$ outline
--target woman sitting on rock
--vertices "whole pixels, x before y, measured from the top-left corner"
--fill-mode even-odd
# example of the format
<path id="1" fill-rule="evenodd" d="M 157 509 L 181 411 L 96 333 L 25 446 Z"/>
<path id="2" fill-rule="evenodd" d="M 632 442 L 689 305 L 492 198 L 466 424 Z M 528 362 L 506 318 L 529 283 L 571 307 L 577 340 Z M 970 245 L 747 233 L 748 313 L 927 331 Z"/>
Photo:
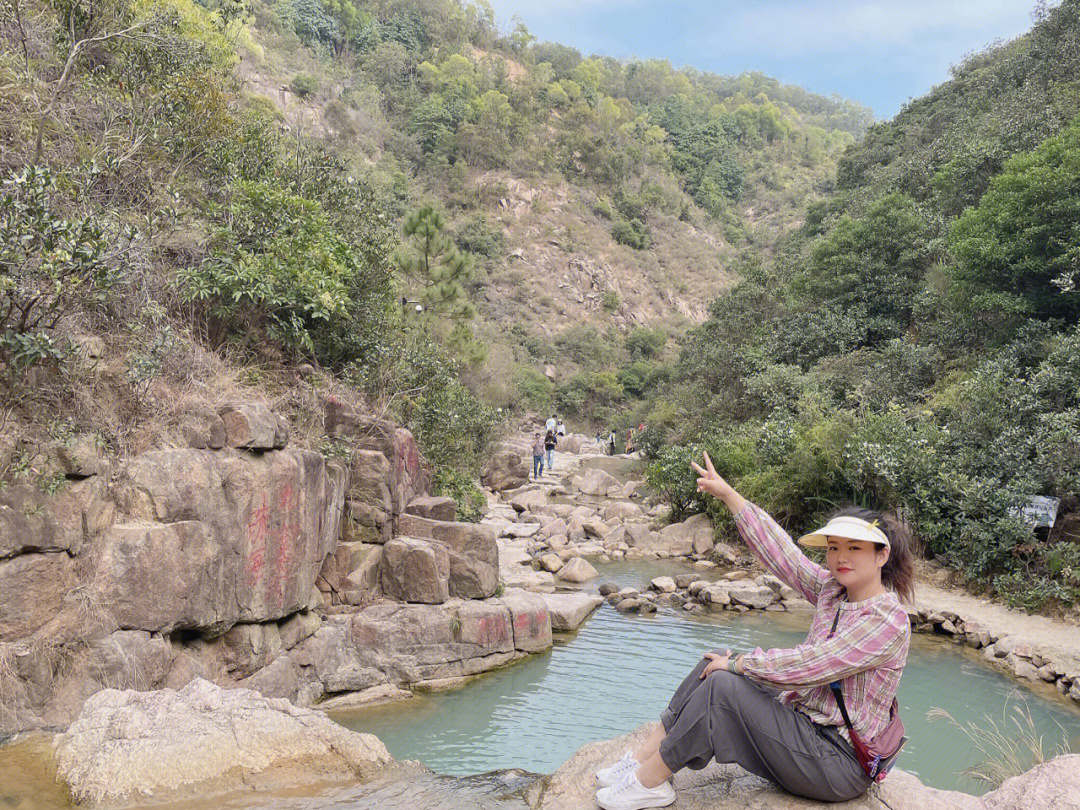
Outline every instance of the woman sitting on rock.
<path id="1" fill-rule="evenodd" d="M 843 510 L 815 533 L 799 538 L 802 545 L 827 547 L 827 569 L 809 560 L 771 516 L 747 501 L 718 475 L 706 453 L 704 469 L 695 464 L 698 490 L 720 498 L 732 512 L 739 533 L 765 567 L 815 605 L 815 615 L 806 641 L 797 647 L 732 655 L 730 650 L 709 652 L 678 688 L 661 718 L 661 725 L 640 748 L 597 773 L 599 806 L 607 810 L 634 810 L 671 805 L 676 793 L 667 778 L 682 768 L 702 769 L 712 760 L 737 764 L 797 795 L 823 801 L 846 801 L 861 795 L 892 763 L 903 732 L 893 702 L 911 642 L 909 618 L 900 600 L 913 600 L 913 569 L 906 531 L 877 512 L 857 509 Z M 885 746 L 885 759 L 876 764 L 863 752 L 866 767 L 860 762 L 847 727 L 854 728 L 856 744 L 878 754 Z"/>

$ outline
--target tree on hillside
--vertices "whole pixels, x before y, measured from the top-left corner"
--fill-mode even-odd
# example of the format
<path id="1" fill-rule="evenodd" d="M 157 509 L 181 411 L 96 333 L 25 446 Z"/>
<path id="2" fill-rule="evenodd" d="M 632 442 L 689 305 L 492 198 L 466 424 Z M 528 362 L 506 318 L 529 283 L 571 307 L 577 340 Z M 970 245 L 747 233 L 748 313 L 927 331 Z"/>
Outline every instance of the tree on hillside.
<path id="1" fill-rule="evenodd" d="M 1002 310 L 1029 314 L 1039 318 L 1061 317 L 1075 321 L 1080 314 L 1080 204 L 1080 119 L 1076 119 L 1060 136 L 1049 139 L 1032 152 L 1013 157 L 993 181 L 977 207 L 969 208 L 954 224 L 949 234 L 949 246 L 960 263 L 953 276 L 962 291 L 962 297 L 976 311 Z"/>
<path id="2" fill-rule="evenodd" d="M 446 229 L 446 218 L 432 205 L 426 205 L 407 216 L 403 228 L 405 243 L 394 255 L 394 263 L 416 299 L 431 315 L 459 321 L 474 318 L 475 309 L 469 300 L 463 284 L 473 277 L 474 267 L 472 257 L 459 249 Z"/>

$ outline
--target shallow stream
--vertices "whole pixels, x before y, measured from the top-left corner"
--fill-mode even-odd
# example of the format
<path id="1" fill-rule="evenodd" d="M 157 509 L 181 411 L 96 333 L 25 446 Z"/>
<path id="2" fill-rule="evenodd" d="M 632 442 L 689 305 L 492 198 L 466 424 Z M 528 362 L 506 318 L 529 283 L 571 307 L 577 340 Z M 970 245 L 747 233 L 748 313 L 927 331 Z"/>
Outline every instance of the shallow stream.
<path id="1" fill-rule="evenodd" d="M 726 647 L 736 651 L 798 644 L 805 636 L 810 613 L 717 613 L 694 616 L 664 608 L 652 616 L 624 616 L 605 604 L 575 634 L 559 639 L 551 652 L 486 675 L 454 691 L 421 695 L 407 701 L 335 716 L 348 727 L 377 734 L 396 758 L 418 759 L 441 774 L 462 775 L 514 767 L 542 773 L 552 772 L 584 744 L 626 733 L 645 722 L 657 719 L 675 687 L 706 650 Z M 959 724 L 988 725 L 988 716 L 1017 736 L 1014 718 L 1027 726 L 1017 709 L 1029 711 L 1037 734 L 1042 734 L 1049 754 L 1062 739 L 1062 728 L 1074 751 L 1080 750 L 1080 711 L 1051 688 L 1025 687 L 986 665 L 977 652 L 946 641 L 916 635 L 898 696 L 910 740 L 899 765 L 934 787 L 980 793 L 988 788 L 960 774 L 980 759 L 962 732 L 944 720 L 928 721 L 927 714 L 934 708 L 946 709 Z M 649 577 L 693 570 L 672 560 L 604 565 L 600 579 L 640 587 Z"/>

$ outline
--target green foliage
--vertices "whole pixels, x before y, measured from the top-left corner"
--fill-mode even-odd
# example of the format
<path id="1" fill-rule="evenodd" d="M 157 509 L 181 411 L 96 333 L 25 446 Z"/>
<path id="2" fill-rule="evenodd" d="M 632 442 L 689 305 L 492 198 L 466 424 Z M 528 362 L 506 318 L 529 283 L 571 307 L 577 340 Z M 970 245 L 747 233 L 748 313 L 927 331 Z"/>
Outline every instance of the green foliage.
<path id="1" fill-rule="evenodd" d="M 602 297 L 602 307 L 605 312 L 611 313 L 617 311 L 621 303 L 618 293 L 613 290 L 606 290 Z"/>
<path id="2" fill-rule="evenodd" d="M 0 361 L 10 379 L 36 364 L 58 365 L 71 354 L 69 344 L 56 330 L 63 320 L 80 312 L 103 306 L 111 289 L 121 277 L 116 265 L 136 236 L 130 229 L 121 237 L 94 216 L 67 220 L 57 207 L 58 184 L 47 169 L 30 166 L 4 177 L 0 208 Z"/>
<path id="3" fill-rule="evenodd" d="M 457 520 L 476 523 L 484 516 L 487 508 L 487 500 L 484 493 L 469 475 L 457 469 L 443 466 L 436 470 L 432 490 L 433 494 L 451 497 L 455 500 Z"/>
<path id="4" fill-rule="evenodd" d="M 491 224 L 483 214 L 477 214 L 469 219 L 457 232 L 455 240 L 461 250 L 472 255 L 481 257 L 486 260 L 498 260 L 505 254 L 506 246 L 504 233 L 498 226 Z"/>
<path id="5" fill-rule="evenodd" d="M 652 246 L 652 233 L 648 225 L 635 217 L 630 220 L 616 220 L 611 229 L 612 238 L 617 242 L 637 250 L 645 250 Z"/>
<path id="6" fill-rule="evenodd" d="M 954 273 L 960 294 L 975 310 L 1002 309 L 1043 319 L 1059 317 L 1075 321 L 1080 315 L 1080 196 L 1080 117 L 1059 135 L 1049 139 L 1032 152 L 1013 156 L 989 185 L 978 206 L 969 209 L 950 227 L 948 243 L 959 264 Z"/>
<path id="7" fill-rule="evenodd" d="M 394 254 L 394 263 L 418 300 L 431 315 L 442 318 L 467 319 L 475 316 L 475 310 L 469 300 L 463 284 L 473 277 L 473 262 L 470 255 L 460 250 L 446 231 L 446 218 L 431 205 L 426 205 L 406 217 L 403 229 L 406 244 Z"/>
<path id="8" fill-rule="evenodd" d="M 546 412 L 551 410 L 552 395 L 554 390 L 554 385 L 546 376 L 534 368 L 526 366 L 516 366 L 515 371 L 515 385 L 519 394 L 524 401 L 526 408 L 540 412 Z"/>
<path id="9" fill-rule="evenodd" d="M 314 95 L 319 91 L 319 83 L 317 78 L 307 73 L 298 73 L 293 78 L 290 86 L 293 92 L 302 97 L 306 97 Z"/>
<path id="10" fill-rule="evenodd" d="M 361 257 L 328 223 L 319 204 L 263 183 L 240 181 L 222 219 L 211 236 L 207 257 L 199 267 L 189 267 L 178 276 L 185 299 L 206 305 L 204 313 L 220 332 L 266 328 L 266 333 L 290 349 L 316 355 L 325 334 L 350 328 L 350 294 L 366 294 L 355 287 L 355 280 L 369 274 Z"/>
<path id="11" fill-rule="evenodd" d="M 666 333 L 660 328 L 636 327 L 627 335 L 624 345 L 632 360 L 651 359 L 658 356 L 665 346 L 667 339 Z"/>

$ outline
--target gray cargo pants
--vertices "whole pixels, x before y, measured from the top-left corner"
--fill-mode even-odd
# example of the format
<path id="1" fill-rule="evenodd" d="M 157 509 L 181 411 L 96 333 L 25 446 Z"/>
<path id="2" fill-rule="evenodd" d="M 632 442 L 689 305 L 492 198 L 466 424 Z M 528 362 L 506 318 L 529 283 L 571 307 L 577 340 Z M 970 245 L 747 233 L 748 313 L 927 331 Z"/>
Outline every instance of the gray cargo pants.
<path id="1" fill-rule="evenodd" d="M 702 769 L 714 758 L 721 763 L 737 763 L 748 771 L 776 783 L 792 794 L 821 801 L 846 801 L 863 794 L 872 783 L 857 760 L 854 750 L 835 728 L 817 725 L 804 714 L 780 703 L 774 695 L 745 677 L 726 671 L 713 672 L 703 681 L 700 676 L 709 660 L 703 659 L 677 689 L 660 719 L 667 734 L 659 749 L 660 757 L 673 773 L 683 768 Z"/>

